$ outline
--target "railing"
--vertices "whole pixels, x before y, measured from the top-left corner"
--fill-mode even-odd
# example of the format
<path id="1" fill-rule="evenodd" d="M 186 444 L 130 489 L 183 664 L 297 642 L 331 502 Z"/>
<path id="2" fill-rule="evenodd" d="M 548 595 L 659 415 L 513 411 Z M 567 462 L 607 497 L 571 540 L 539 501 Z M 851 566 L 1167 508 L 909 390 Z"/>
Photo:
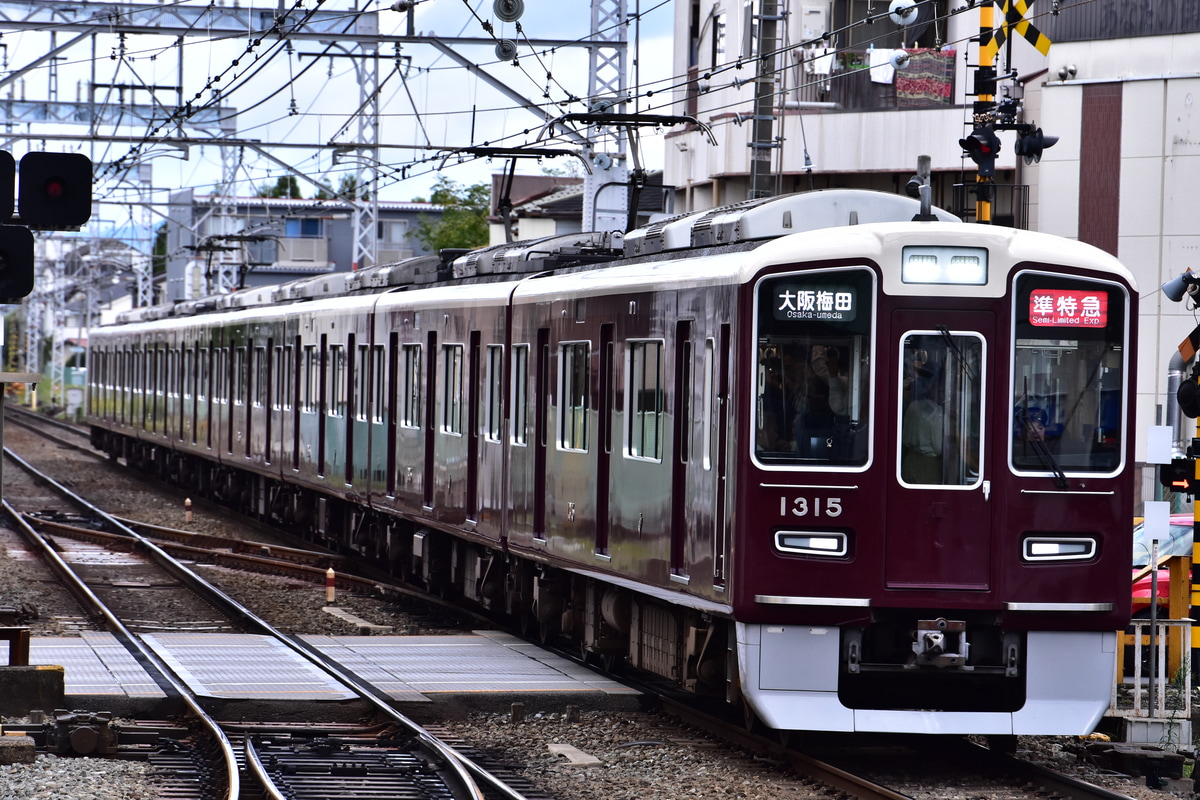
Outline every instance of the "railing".
<path id="1" fill-rule="evenodd" d="M 1114 682 L 1108 715 L 1133 719 L 1191 722 L 1191 692 L 1192 676 L 1190 660 L 1193 621 L 1189 619 L 1179 620 L 1157 620 L 1154 626 L 1154 637 L 1150 636 L 1151 621 L 1146 619 L 1135 619 L 1131 621 L 1132 632 L 1118 637 L 1126 646 L 1133 645 L 1133 676 L 1124 675 L 1124 668 L 1118 668 L 1118 680 Z M 1172 635 L 1170 631 L 1176 631 L 1181 641 L 1182 653 L 1186 654 L 1176 675 L 1167 676 L 1168 642 Z M 1153 647 L 1155 658 L 1155 674 L 1143 676 L 1142 662 L 1147 647 Z M 1122 659 L 1126 647 L 1118 647 L 1118 659 Z"/>
<path id="2" fill-rule="evenodd" d="M 910 60 L 904 69 L 895 70 L 893 78 L 886 82 L 875 81 L 881 73 L 870 68 L 871 51 L 842 51 L 836 54 L 821 56 L 813 51 L 794 50 L 795 67 L 795 90 L 788 94 L 788 100 L 799 100 L 801 104 L 834 103 L 838 111 L 864 111 L 950 107 L 955 99 L 954 53 L 922 49 L 909 51 Z"/>

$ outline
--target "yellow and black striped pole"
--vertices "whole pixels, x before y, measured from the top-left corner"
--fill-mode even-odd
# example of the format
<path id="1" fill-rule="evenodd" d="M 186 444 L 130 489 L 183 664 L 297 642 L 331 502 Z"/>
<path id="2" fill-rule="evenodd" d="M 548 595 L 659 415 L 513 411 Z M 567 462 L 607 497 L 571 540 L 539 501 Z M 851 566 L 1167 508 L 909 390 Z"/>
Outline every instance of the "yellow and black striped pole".
<path id="1" fill-rule="evenodd" d="M 994 105 L 994 59 L 996 55 L 997 47 L 994 42 L 995 29 L 994 0 L 988 0 L 980 5 L 980 54 L 976 72 L 975 88 L 976 98 L 973 109 L 975 127 L 979 126 L 981 113 L 988 113 Z M 992 202 L 993 178 L 976 173 L 976 185 L 975 222 L 983 224 L 992 224 Z"/>

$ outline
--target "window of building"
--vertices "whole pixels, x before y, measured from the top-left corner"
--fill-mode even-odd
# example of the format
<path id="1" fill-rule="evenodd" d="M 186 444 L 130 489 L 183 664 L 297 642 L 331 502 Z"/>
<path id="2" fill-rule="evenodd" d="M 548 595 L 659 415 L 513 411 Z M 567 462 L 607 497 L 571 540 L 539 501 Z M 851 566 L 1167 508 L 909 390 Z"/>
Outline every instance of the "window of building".
<path id="1" fill-rule="evenodd" d="M 378 241 L 391 244 L 400 244 L 406 242 L 408 238 L 409 224 L 407 220 L 382 220 L 377 224 L 378 236 Z"/>
<path id="2" fill-rule="evenodd" d="M 317 218 L 294 218 L 285 220 L 285 238 L 319 238 L 324 235 L 323 226 L 324 220 Z"/>

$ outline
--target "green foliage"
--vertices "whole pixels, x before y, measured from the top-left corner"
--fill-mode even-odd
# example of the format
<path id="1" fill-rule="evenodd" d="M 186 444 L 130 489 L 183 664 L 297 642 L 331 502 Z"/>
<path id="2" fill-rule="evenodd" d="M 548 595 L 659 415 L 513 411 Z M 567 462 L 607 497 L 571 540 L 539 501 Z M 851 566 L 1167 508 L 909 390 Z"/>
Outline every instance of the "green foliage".
<path id="1" fill-rule="evenodd" d="M 337 196 L 342 199 L 347 200 L 357 200 L 366 201 L 370 200 L 370 193 L 360 187 L 356 176 L 348 174 L 341 176 L 337 189 Z"/>
<path id="2" fill-rule="evenodd" d="M 433 189 L 430 202 L 444 207 L 440 220 L 424 214 L 420 215 L 415 229 L 411 235 L 427 249 L 434 252 L 447 248 L 473 248 L 487 245 L 489 238 L 487 217 L 490 210 L 490 186 L 481 183 L 466 187 L 441 175 Z"/>
<path id="3" fill-rule="evenodd" d="M 152 257 L 152 271 L 154 275 L 160 275 L 165 274 L 167 265 L 167 223 L 163 222 L 156 229 Z"/>
<path id="4" fill-rule="evenodd" d="M 256 193 L 258 197 L 298 199 L 302 196 L 297 178 L 291 174 L 279 178 L 274 186 L 267 184 L 260 185 Z"/>

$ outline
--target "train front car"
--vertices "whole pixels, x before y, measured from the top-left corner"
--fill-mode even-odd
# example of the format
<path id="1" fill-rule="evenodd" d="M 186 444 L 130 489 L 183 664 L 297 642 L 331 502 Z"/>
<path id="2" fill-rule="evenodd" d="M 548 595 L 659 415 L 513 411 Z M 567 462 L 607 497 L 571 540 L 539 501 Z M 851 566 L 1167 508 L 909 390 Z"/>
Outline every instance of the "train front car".
<path id="1" fill-rule="evenodd" d="M 914 223 L 868 225 L 790 236 L 760 247 L 743 274 L 740 438 L 734 592 L 741 692 L 761 721 L 778 729 L 993 734 L 1083 734 L 1094 728 L 1107 706 L 1114 675 L 1116 633 L 1129 619 L 1128 561 L 1132 507 L 1132 413 L 1136 303 L 1132 277 L 1115 259 L 1089 246 L 1040 234 L 980 226 Z"/>

